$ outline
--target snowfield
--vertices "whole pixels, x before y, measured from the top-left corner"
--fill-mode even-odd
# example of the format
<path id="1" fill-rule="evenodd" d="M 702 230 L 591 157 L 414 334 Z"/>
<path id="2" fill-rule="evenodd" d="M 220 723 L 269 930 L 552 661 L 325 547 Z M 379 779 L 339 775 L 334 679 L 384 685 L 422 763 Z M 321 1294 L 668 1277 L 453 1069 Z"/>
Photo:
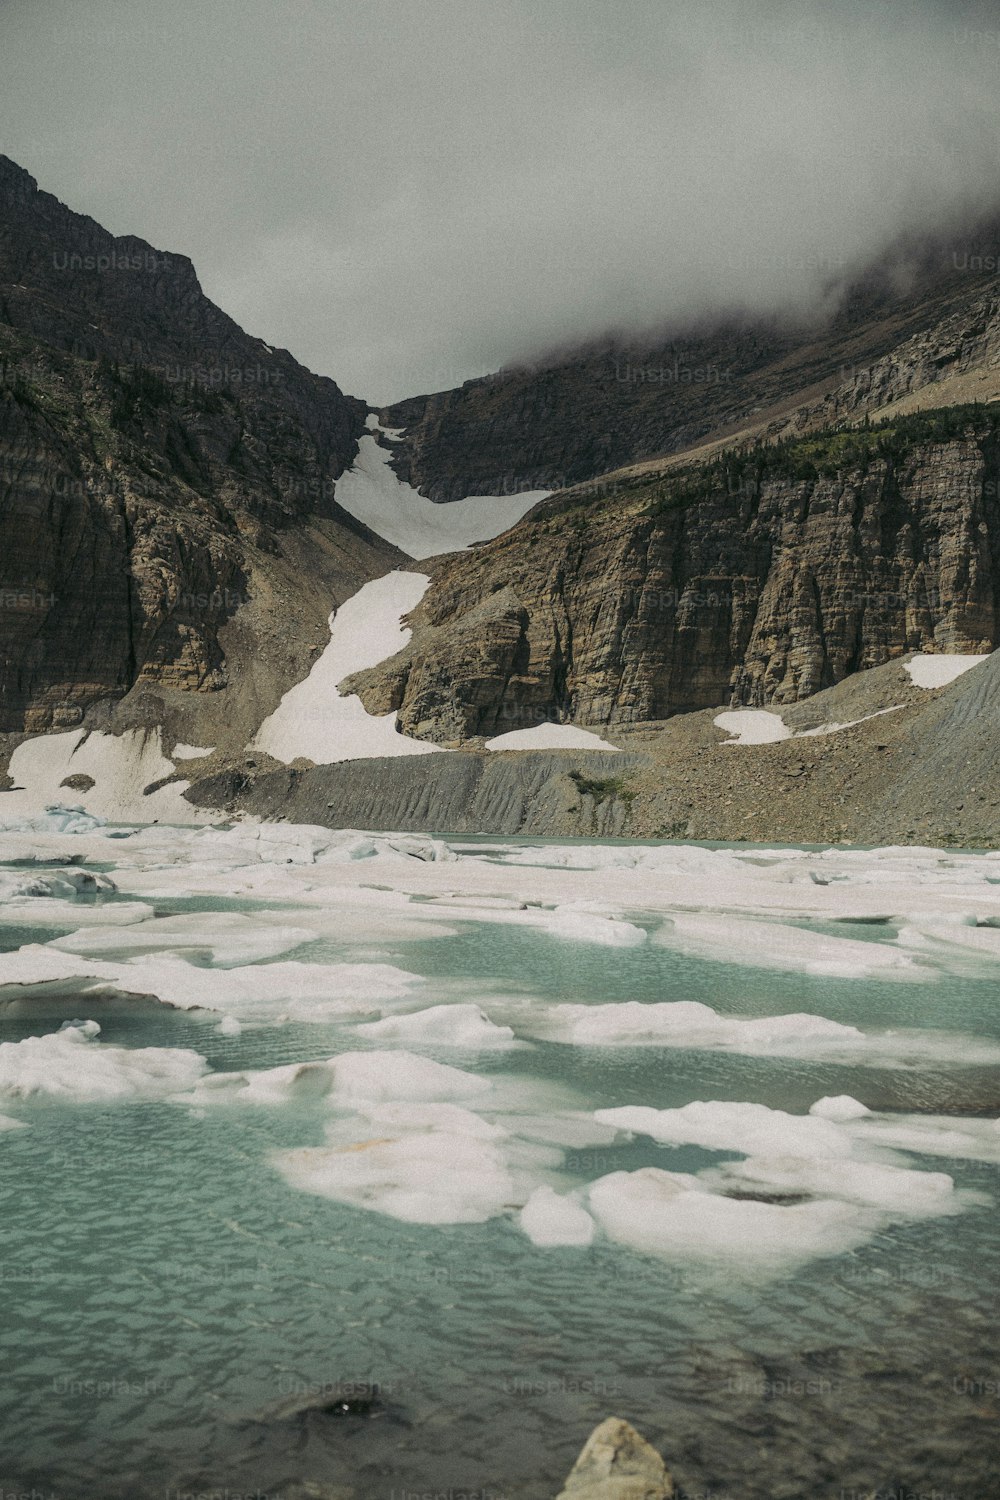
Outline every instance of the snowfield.
<path id="1" fill-rule="evenodd" d="M 394 440 L 399 433 L 381 428 L 373 414 L 368 417 L 369 434 L 362 437 L 353 467 L 335 482 L 336 504 L 416 560 L 466 548 L 499 535 L 515 523 L 551 491 L 535 490 L 499 496 L 471 496 L 461 500 L 440 504 L 427 499 L 411 486 L 399 480 L 391 465 L 391 451 L 379 444 L 377 433 Z"/>
<path id="2" fill-rule="evenodd" d="M 369 714 L 357 696 L 341 697 L 337 685 L 349 674 L 376 665 L 407 645 L 412 632 L 401 625 L 401 617 L 417 606 L 430 580 L 423 574 L 395 572 L 367 584 L 330 616 L 330 641 L 306 679 L 287 691 L 274 713 L 263 722 L 251 744 L 287 764 L 302 756 L 320 764 L 369 757 L 436 753 L 441 747 L 404 736 L 397 731 L 395 712 L 380 717 Z"/>

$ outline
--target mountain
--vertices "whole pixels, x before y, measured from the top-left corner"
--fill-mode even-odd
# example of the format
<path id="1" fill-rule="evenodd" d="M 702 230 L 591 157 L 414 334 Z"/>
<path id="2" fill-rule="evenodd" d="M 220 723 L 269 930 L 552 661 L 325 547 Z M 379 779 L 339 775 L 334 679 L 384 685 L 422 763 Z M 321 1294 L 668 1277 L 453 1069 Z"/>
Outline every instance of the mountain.
<path id="1" fill-rule="evenodd" d="M 825 322 L 803 326 L 734 318 L 672 338 L 606 341 L 555 356 L 534 366 L 506 369 L 452 390 L 405 400 L 380 412 L 385 426 L 404 430 L 394 459 L 399 473 L 435 500 L 452 500 L 469 493 L 503 494 L 522 489 L 571 487 L 597 475 L 716 441 L 779 434 L 791 419 L 816 425 L 875 411 L 926 387 L 929 405 L 990 398 L 1000 393 L 997 269 L 1000 226 L 992 220 L 965 234 L 916 246 L 904 243 L 843 293 L 839 311 Z"/>
<path id="2" fill-rule="evenodd" d="M 398 552 L 334 504 L 333 482 L 353 460 L 367 408 L 291 358 L 246 334 L 204 295 L 190 260 L 131 237 L 117 238 L 41 190 L 27 172 L 0 156 L 0 731 L 14 734 L 80 726 L 168 723 L 173 737 L 240 747 L 288 685 L 307 670 L 310 646 L 324 641 L 329 609 L 399 561 Z"/>
<path id="3" fill-rule="evenodd" d="M 919 837 L 975 841 L 993 815 L 979 740 L 953 775 L 957 818 L 936 819 L 913 755 L 951 765 L 940 735 L 980 734 L 975 718 L 933 717 L 957 686 L 918 691 L 898 664 L 916 653 L 990 654 L 1000 643 L 1000 291 L 994 224 L 956 240 L 905 248 L 848 290 L 835 317 L 810 329 L 730 319 L 667 341 L 593 346 L 376 412 L 242 330 L 203 295 L 190 262 L 75 215 L 0 157 L 0 784 L 16 750 L 23 797 L 108 794 L 116 776 L 129 781 L 128 818 L 161 788 L 206 806 L 355 826 L 700 837 Z M 730 749 L 714 717 L 740 704 L 778 712 L 782 743 Z M 490 737 L 539 728 L 552 748 L 493 753 Z M 407 742 L 371 737 L 365 714 L 394 718 Z M 336 763 L 341 724 L 365 758 Z M 58 757 L 37 749 L 51 731 L 66 731 Z M 395 600 L 420 598 L 399 631 Z M 420 566 L 377 532 L 414 546 Z"/>

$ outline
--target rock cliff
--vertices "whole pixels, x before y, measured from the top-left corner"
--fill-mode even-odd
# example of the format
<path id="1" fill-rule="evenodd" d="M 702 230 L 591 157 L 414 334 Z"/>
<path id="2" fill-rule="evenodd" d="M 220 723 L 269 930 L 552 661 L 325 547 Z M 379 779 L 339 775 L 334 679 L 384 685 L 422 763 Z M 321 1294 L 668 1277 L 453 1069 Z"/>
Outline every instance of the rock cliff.
<path id="1" fill-rule="evenodd" d="M 537 488 L 562 489 L 611 470 L 681 452 L 722 436 L 822 425 L 876 411 L 892 400 L 940 384 L 936 405 L 1000 395 L 1000 334 L 996 269 L 1000 225 L 988 223 L 971 233 L 920 248 L 899 245 L 884 262 L 841 290 L 837 314 L 810 326 L 730 318 L 668 338 L 616 339 L 556 355 L 536 365 L 506 369 L 453 390 L 411 398 L 382 411 L 385 424 L 405 431 L 394 458 L 398 472 L 436 500 Z M 969 377 L 965 391 L 944 391 L 959 376 Z M 987 382 L 971 378 L 989 370 Z"/>
<path id="2" fill-rule="evenodd" d="M 333 504 L 333 481 L 353 459 L 366 408 L 278 351 L 247 335 L 204 296 L 190 261 L 130 237 L 117 238 L 44 193 L 27 173 L 0 156 L 0 732 L 35 732 L 86 723 L 117 704 L 118 722 L 177 716 L 178 732 L 244 740 L 289 683 L 308 668 L 310 642 L 321 643 L 330 607 L 397 561 L 396 552 Z"/>
<path id="3" fill-rule="evenodd" d="M 794 702 L 910 650 L 990 652 L 1000 637 L 1000 407 L 959 407 L 851 431 L 831 431 L 765 446 L 655 478 L 568 491 L 537 507 L 519 526 L 489 544 L 438 562 L 431 588 L 412 617 L 414 638 L 398 656 L 346 681 L 373 713 L 397 709 L 405 732 L 445 742 L 553 720 L 595 726 L 654 720 L 711 706 Z"/>

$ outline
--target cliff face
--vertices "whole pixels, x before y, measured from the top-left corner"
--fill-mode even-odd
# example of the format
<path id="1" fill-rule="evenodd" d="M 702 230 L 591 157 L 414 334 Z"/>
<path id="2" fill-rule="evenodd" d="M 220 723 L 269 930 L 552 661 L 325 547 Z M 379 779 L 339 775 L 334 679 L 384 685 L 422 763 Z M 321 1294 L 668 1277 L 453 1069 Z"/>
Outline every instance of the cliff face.
<path id="1" fill-rule="evenodd" d="M 524 368 L 511 368 L 448 391 L 405 400 L 381 413 L 386 426 L 405 429 L 393 460 L 398 472 L 436 500 L 453 500 L 468 494 L 499 494 L 535 488 L 561 489 L 614 469 L 676 453 L 725 434 L 816 427 L 876 411 L 889 402 L 975 370 L 992 371 L 986 386 L 927 400 L 928 406 L 1000 395 L 1000 308 L 995 270 L 1000 227 L 987 225 L 960 241 L 926 247 L 918 258 L 906 254 L 847 289 L 838 314 L 821 327 L 794 327 L 738 320 L 668 340 L 610 341 Z"/>
<path id="2" fill-rule="evenodd" d="M 911 650 L 990 651 L 1000 636 L 1000 412 L 960 407 L 947 413 L 903 419 L 886 429 L 821 435 L 604 493 L 600 485 L 556 496 L 496 541 L 439 563 L 429 592 L 411 618 L 415 635 L 403 653 L 347 682 L 375 713 L 398 709 L 405 732 L 445 742 L 555 719 L 583 724 L 624 724 L 732 702 L 754 705 L 791 702 Z"/>
<path id="3" fill-rule="evenodd" d="M 189 260 L 130 238 L 114 238 L 93 221 L 72 213 L 5 157 L 0 162 L 0 732 L 36 731 L 85 723 L 98 706 L 136 692 L 223 696 L 208 717 L 244 731 L 308 665 L 302 640 L 322 639 L 329 607 L 396 562 L 397 553 L 334 505 L 333 481 L 353 459 L 366 408 L 280 352 L 247 335 L 204 296 Z M 237 681 L 227 664 L 226 632 L 256 664 Z M 259 663 L 271 656 L 275 663 L 275 684 L 263 680 Z"/>

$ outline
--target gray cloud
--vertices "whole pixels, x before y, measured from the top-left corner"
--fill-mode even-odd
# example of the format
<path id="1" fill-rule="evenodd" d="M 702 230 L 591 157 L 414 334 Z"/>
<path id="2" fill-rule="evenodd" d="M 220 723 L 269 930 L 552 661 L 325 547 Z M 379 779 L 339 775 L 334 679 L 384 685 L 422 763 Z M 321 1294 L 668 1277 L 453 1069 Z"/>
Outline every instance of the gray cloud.
<path id="1" fill-rule="evenodd" d="M 901 232 L 967 220 L 1000 206 L 1000 17 L 994 5 L 928 0 L 873 6 L 846 0 L 389 0 L 173 0 L 166 6 L 145 0 L 7 0 L 0 15 L 1 147 L 74 208 L 194 259 L 206 291 L 244 326 L 375 403 L 454 384 L 514 359 L 610 330 L 637 331 L 720 311 L 816 310 L 837 280 Z"/>

